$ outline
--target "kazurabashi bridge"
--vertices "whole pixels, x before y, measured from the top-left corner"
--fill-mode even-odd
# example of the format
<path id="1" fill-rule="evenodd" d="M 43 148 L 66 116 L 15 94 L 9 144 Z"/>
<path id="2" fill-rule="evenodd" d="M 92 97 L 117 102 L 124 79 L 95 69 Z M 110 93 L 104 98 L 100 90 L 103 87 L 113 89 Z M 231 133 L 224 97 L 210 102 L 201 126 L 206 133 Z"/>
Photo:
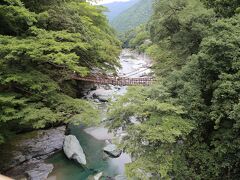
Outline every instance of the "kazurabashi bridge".
<path id="1" fill-rule="evenodd" d="M 83 77 L 76 75 L 72 75 L 71 79 L 77 80 L 90 82 L 98 84 L 107 84 L 123 86 L 139 86 L 139 85 L 143 86 L 147 86 L 153 83 L 154 79 L 155 78 L 149 77 L 132 78 L 126 77 L 108 76 L 91 76 Z"/>
<path id="2" fill-rule="evenodd" d="M 76 80 L 88 82 L 91 82 L 97 84 L 107 84 L 123 86 L 148 86 L 152 84 L 155 80 L 156 79 L 149 75 L 149 72 L 146 72 L 149 70 L 149 66 L 147 66 L 140 69 L 130 72 L 126 74 L 116 76 L 110 75 L 105 75 L 98 73 L 92 73 L 91 75 L 84 77 L 74 74 L 71 77 L 71 79 Z M 133 76 L 137 76 L 137 77 L 133 77 Z M 143 77 L 138 77 L 140 76 L 142 76 Z"/>

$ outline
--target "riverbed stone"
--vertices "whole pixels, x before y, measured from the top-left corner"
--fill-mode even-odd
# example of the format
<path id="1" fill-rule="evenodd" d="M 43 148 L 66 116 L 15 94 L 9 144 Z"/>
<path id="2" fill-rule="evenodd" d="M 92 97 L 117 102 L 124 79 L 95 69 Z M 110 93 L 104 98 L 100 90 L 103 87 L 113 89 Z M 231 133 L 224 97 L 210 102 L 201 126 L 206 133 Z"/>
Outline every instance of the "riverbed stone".
<path id="1" fill-rule="evenodd" d="M 94 180 L 101 180 L 99 179 L 103 176 L 103 172 L 101 172 L 99 173 L 94 176 Z"/>
<path id="2" fill-rule="evenodd" d="M 114 177 L 114 180 L 126 180 L 128 179 L 124 176 L 122 175 L 118 175 Z"/>
<path id="3" fill-rule="evenodd" d="M 48 172 L 43 170 L 43 167 L 48 167 L 45 169 L 51 169 L 49 165 L 45 164 L 43 160 L 47 158 L 56 152 L 62 149 L 65 135 L 66 127 L 61 125 L 61 127 L 53 128 L 45 130 L 38 130 L 26 133 L 20 134 L 14 138 L 13 138 L 6 143 L 0 146 L 0 173 L 7 174 L 11 177 L 15 179 L 21 179 L 15 177 L 17 176 L 24 177 L 28 174 L 27 171 L 31 174 L 33 173 L 37 176 L 41 176 L 40 174 L 48 175 Z M 38 167 L 38 170 L 35 168 Z"/>
<path id="4" fill-rule="evenodd" d="M 108 102 L 109 100 L 110 99 L 111 99 L 114 92 L 115 91 L 111 89 L 109 90 L 104 89 L 106 88 L 101 87 L 100 88 L 96 90 L 91 92 L 88 96 L 88 98 L 98 99 L 100 102 Z"/>
<path id="5" fill-rule="evenodd" d="M 86 157 L 80 144 L 76 137 L 72 135 L 69 135 L 65 137 L 63 149 L 66 156 L 70 159 L 74 160 L 80 164 L 82 165 L 86 165 L 87 164 L 86 159 Z"/>
<path id="6" fill-rule="evenodd" d="M 103 151 L 111 157 L 116 158 L 120 156 L 122 152 L 123 151 L 119 150 L 115 144 L 107 144 L 103 149 Z"/>
<path id="7" fill-rule="evenodd" d="M 87 178 L 87 180 L 100 180 L 103 175 L 103 172 L 100 172 L 95 175 L 92 175 Z"/>

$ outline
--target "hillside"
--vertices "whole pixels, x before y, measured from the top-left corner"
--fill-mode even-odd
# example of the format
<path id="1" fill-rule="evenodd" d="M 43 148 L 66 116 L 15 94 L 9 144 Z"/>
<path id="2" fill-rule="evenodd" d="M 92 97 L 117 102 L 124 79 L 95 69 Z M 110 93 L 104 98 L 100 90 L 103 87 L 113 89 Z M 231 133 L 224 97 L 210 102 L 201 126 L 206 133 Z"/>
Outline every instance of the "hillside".
<path id="1" fill-rule="evenodd" d="M 141 24 L 146 23 L 149 19 L 152 13 L 152 4 L 153 0 L 147 0 L 149 1 L 144 0 L 140 0 L 140 1 L 136 3 L 131 7 L 121 13 L 111 21 L 111 25 L 120 33 L 125 32 L 134 28 L 140 25 Z"/>
<path id="2" fill-rule="evenodd" d="M 107 12 L 105 12 L 105 16 L 106 14 L 109 20 L 110 21 L 111 21 L 121 13 L 129 8 L 139 1 L 140 0 L 131 0 L 127 2 L 115 2 L 111 3 L 103 4 L 103 6 L 107 7 L 109 11 Z"/>

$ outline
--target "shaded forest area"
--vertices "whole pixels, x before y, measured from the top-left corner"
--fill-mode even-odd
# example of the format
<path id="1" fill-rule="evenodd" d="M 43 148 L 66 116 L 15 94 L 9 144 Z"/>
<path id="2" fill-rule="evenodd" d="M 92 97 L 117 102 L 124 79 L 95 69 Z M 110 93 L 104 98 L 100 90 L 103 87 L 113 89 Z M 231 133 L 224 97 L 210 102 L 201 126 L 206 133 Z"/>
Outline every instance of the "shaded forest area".
<path id="1" fill-rule="evenodd" d="M 131 88 L 127 94 L 114 103 L 110 109 L 109 118 L 112 122 L 108 125 L 113 131 L 122 126 L 128 134 L 121 145 L 136 160 L 127 166 L 127 176 L 142 179 L 231 179 L 240 179 L 240 135 L 240 57 L 240 2 L 236 0 L 227 0 L 223 1 L 213 0 L 155 0 L 154 5 L 154 13 L 148 23 L 126 33 L 122 39 L 125 47 L 136 49 L 140 52 L 145 52 L 153 58 L 155 73 L 159 82 L 149 88 Z M 136 118 L 139 123 L 133 123 L 132 118 Z"/>

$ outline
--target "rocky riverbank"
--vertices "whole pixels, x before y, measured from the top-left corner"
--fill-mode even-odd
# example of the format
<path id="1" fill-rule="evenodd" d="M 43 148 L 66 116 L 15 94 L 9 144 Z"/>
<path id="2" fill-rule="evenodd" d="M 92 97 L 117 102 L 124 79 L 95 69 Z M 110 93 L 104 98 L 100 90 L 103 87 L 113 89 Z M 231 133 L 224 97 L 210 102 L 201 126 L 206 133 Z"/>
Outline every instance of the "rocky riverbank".
<path id="1" fill-rule="evenodd" d="M 49 174 L 53 169 L 53 165 L 45 163 L 44 160 L 53 154 L 62 149 L 64 141 L 66 129 L 65 125 L 60 127 L 54 128 L 46 130 L 40 130 L 22 134 L 17 136 L 17 138 L 13 138 L 13 140 L 8 142 L 0 147 L 0 151 L 1 155 L 0 158 L 0 162 L 5 162 L 0 164 L 0 172 L 6 175 L 15 179 L 20 179 L 41 180 L 46 179 Z"/>

